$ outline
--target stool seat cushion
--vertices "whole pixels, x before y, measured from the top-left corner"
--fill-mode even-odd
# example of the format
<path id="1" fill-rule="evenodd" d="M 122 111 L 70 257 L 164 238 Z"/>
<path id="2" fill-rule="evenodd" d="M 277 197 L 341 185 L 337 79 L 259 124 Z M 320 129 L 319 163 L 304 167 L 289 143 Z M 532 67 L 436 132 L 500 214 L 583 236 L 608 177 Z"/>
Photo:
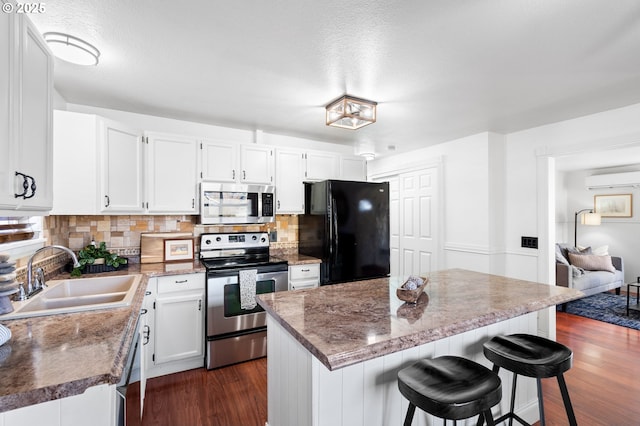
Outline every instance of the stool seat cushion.
<path id="1" fill-rule="evenodd" d="M 497 336 L 484 343 L 483 350 L 485 357 L 498 366 L 523 376 L 542 378 L 554 377 L 572 368 L 573 355 L 571 349 L 557 342 L 538 336 L 526 334 L 514 334 L 505 336 Z"/>
<path id="2" fill-rule="evenodd" d="M 423 359 L 398 372 L 398 384 L 400 392 L 412 403 L 424 411 L 441 418 L 457 420 L 471 417 L 489 409 L 500 402 L 502 394 L 500 378 L 488 368 L 465 358 L 453 356 L 445 356 L 432 359 Z"/>

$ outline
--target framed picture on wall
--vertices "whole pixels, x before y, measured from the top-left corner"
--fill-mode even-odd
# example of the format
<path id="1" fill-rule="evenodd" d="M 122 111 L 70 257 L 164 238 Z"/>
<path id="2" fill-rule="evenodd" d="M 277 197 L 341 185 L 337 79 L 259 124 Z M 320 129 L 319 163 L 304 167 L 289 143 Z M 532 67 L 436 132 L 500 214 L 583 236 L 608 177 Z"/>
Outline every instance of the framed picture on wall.
<path id="1" fill-rule="evenodd" d="M 594 195 L 594 212 L 599 214 L 603 217 L 632 217 L 632 194 L 614 194 L 610 195 Z"/>
<path id="2" fill-rule="evenodd" d="M 182 239 L 164 239 L 164 261 L 193 260 L 194 256 L 194 242 L 192 238 L 186 238 Z"/>

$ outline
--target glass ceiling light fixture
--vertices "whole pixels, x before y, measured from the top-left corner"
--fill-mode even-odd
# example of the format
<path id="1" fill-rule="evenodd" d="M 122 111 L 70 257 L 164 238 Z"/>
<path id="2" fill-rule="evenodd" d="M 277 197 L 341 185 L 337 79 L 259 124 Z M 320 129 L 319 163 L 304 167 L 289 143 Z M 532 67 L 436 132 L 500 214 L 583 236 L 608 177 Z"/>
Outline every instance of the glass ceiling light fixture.
<path id="1" fill-rule="evenodd" d="M 85 41 L 77 37 L 68 34 L 56 32 L 47 32 L 42 35 L 56 57 L 71 63 L 90 66 L 98 64 L 100 53 L 97 48 Z"/>
<path id="2" fill-rule="evenodd" d="M 377 102 L 366 100 L 348 95 L 344 95 L 326 106 L 326 125 L 336 127 L 355 130 L 370 124 L 376 122 L 376 112 Z"/>

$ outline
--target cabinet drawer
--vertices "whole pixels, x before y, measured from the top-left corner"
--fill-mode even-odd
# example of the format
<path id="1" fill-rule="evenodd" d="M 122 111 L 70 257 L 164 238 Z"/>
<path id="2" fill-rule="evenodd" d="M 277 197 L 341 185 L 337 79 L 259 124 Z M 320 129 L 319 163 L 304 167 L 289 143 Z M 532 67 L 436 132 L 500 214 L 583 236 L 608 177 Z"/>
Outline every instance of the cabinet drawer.
<path id="1" fill-rule="evenodd" d="M 157 293 L 159 294 L 177 292 L 191 290 L 203 290 L 205 285 L 204 274 L 196 273 L 192 274 L 177 275 L 158 277 L 157 286 Z"/>
<path id="2" fill-rule="evenodd" d="M 315 279 L 306 280 L 302 280 L 290 281 L 289 286 L 290 284 L 290 290 L 297 290 L 313 288 L 318 287 L 319 284 L 317 278 L 313 278 Z"/>
<path id="3" fill-rule="evenodd" d="M 289 279 L 293 281 L 294 280 L 306 280 L 315 278 L 319 278 L 320 274 L 319 269 L 320 264 L 305 264 L 301 265 L 294 265 L 289 267 Z"/>

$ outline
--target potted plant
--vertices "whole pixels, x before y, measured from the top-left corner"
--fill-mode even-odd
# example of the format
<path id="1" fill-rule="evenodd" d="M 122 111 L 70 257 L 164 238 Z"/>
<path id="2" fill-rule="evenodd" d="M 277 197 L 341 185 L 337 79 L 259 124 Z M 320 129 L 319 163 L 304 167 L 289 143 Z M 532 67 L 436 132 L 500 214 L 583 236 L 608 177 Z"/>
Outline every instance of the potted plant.
<path id="1" fill-rule="evenodd" d="M 74 268 L 71 272 L 71 276 L 80 276 L 83 272 L 88 273 L 92 273 L 113 271 L 128 263 L 128 259 L 118 256 L 118 255 L 107 250 L 105 242 L 102 242 L 98 245 L 90 244 L 78 252 L 78 260 L 80 267 Z"/>

